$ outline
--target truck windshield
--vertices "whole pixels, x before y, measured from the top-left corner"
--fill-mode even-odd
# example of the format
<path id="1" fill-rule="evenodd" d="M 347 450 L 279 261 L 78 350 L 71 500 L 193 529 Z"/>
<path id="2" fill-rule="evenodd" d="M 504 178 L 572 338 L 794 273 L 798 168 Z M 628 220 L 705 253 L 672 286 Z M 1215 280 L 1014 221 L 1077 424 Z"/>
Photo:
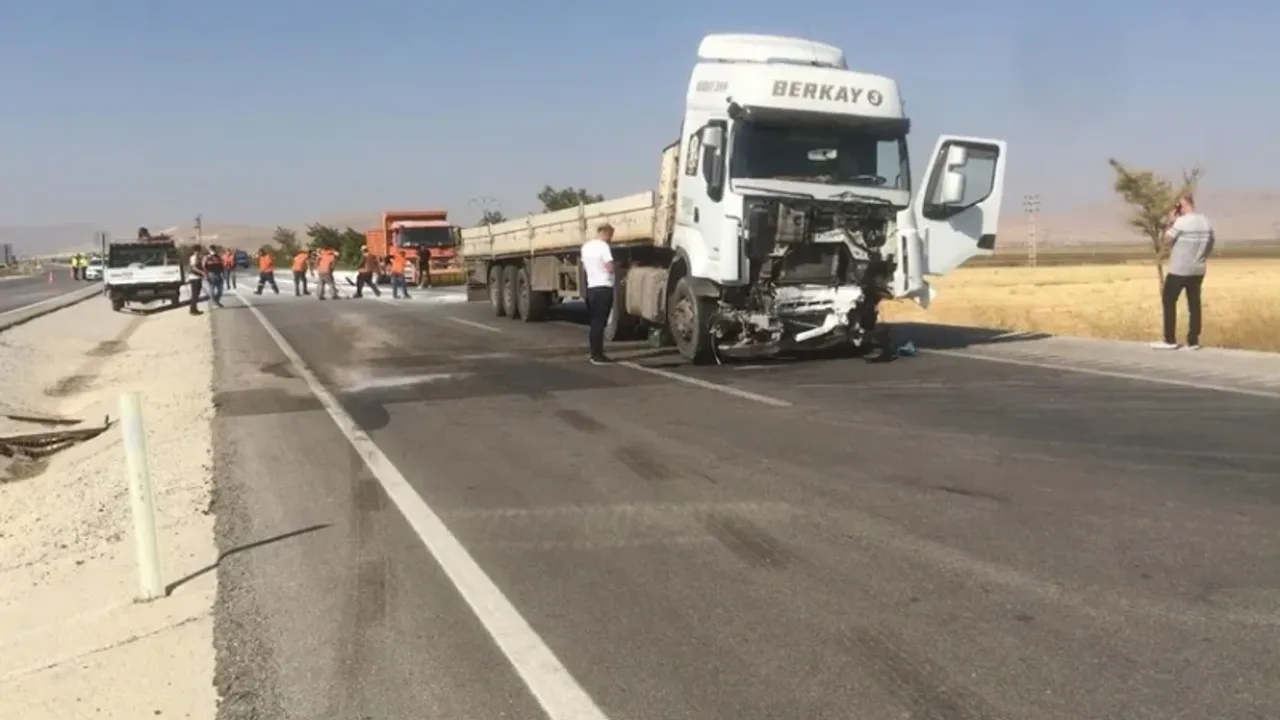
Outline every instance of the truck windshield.
<path id="1" fill-rule="evenodd" d="M 130 244 L 112 245 L 109 250 L 108 266 L 112 268 L 124 268 L 132 265 L 155 266 L 176 265 L 181 263 L 177 248 L 171 244 Z"/>
<path id="2" fill-rule="evenodd" d="M 903 190 L 911 190 L 905 133 L 854 125 L 801 125 L 771 122 L 746 122 L 739 125 L 734 136 L 729 175 L 734 178 L 782 180 Z"/>
<path id="3" fill-rule="evenodd" d="M 411 227 L 400 229 L 399 246 L 406 248 L 437 248 L 452 247 L 456 244 L 451 227 Z"/>

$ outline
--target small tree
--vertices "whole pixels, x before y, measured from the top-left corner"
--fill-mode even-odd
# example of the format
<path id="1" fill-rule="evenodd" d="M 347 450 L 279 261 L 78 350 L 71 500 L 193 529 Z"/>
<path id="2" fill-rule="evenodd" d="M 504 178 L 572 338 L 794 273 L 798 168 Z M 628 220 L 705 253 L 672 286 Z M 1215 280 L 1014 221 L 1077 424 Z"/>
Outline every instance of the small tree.
<path id="1" fill-rule="evenodd" d="M 485 210 L 478 224 L 478 225 L 483 226 L 497 224 L 507 221 L 502 212 L 495 210 Z"/>
<path id="2" fill-rule="evenodd" d="M 306 229 L 306 234 L 309 239 L 309 246 L 313 249 L 329 249 L 341 251 L 342 245 L 342 233 L 333 227 L 317 223 L 308 225 Z"/>
<path id="3" fill-rule="evenodd" d="M 354 268 L 361 262 L 363 255 L 360 249 L 366 245 L 366 237 L 364 233 L 347 226 L 339 235 L 340 243 L 339 249 L 341 262 L 344 267 Z"/>
<path id="4" fill-rule="evenodd" d="M 273 232 L 272 242 L 281 249 L 282 253 L 290 257 L 294 256 L 300 251 L 301 247 L 296 231 L 282 226 L 277 226 Z"/>
<path id="5" fill-rule="evenodd" d="M 1195 191 L 1203 175 L 1203 169 L 1197 165 L 1188 170 L 1183 170 L 1180 184 L 1176 184 L 1150 170 L 1140 170 L 1129 167 L 1115 159 L 1109 159 L 1109 163 L 1115 174 L 1113 188 L 1130 208 L 1128 224 L 1151 241 L 1156 260 L 1156 269 L 1161 291 L 1164 284 L 1163 262 L 1165 254 L 1164 234 L 1172 220 L 1172 213 L 1175 204 L 1180 197 Z"/>
<path id="6" fill-rule="evenodd" d="M 537 198 L 543 205 L 545 213 L 576 207 L 580 204 L 589 204 L 604 201 L 603 195 L 589 193 L 585 188 L 579 188 L 567 187 L 558 189 L 546 184 L 543 190 L 538 193 Z"/>

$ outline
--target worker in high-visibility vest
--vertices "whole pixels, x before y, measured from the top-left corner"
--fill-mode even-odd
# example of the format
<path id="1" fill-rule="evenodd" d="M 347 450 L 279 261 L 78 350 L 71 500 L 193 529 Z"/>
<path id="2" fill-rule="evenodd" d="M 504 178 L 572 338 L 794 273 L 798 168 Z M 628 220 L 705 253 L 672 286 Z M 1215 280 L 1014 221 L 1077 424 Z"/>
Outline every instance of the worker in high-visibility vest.
<path id="1" fill-rule="evenodd" d="M 274 257 L 268 250 L 262 249 L 259 253 L 258 261 L 259 271 L 259 282 L 254 294 L 261 295 L 265 285 L 269 284 L 272 288 L 275 294 L 279 295 L 279 289 L 274 276 Z"/>

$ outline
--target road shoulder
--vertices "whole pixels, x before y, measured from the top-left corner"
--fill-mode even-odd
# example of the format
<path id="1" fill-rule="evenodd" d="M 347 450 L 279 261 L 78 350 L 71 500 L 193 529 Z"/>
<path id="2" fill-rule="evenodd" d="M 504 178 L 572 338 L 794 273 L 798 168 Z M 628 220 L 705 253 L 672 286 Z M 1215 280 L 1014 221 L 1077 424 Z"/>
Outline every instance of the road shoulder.
<path id="1" fill-rule="evenodd" d="M 211 337 L 207 320 L 169 311 L 146 316 L 112 312 L 104 301 L 67 308 L 3 334 L 0 354 L 17 391 L 5 400 L 12 410 L 85 418 L 87 425 L 110 417 L 114 424 L 98 437 L 62 451 L 19 478 L 0 485 L 0 717 L 61 719 L 93 712 L 95 717 L 131 719 L 154 716 L 212 718 L 216 699 L 213 689 L 212 610 L 215 577 L 206 570 L 216 564 L 209 499 Z M 169 596 L 149 603 L 136 603 L 139 587 L 117 406 L 119 393 L 140 391 L 157 514 L 163 578 L 173 588 Z M 21 429 L 10 421 L 6 434 Z"/>

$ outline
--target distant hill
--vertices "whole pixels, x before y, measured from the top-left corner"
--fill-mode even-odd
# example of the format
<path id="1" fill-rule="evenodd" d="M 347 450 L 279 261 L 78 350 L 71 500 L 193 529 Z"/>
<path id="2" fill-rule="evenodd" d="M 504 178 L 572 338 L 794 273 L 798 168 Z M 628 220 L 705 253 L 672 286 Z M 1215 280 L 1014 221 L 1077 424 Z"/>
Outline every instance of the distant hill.
<path id="1" fill-rule="evenodd" d="M 1280 240 L 1280 190 L 1204 192 L 1199 199 L 1199 208 L 1211 217 L 1222 240 Z M 1124 206 L 1116 200 L 1096 205 L 1064 211 L 1042 211 L 1038 217 L 1038 231 L 1042 245 L 1130 244 L 1144 240 L 1126 227 Z M 85 222 L 57 226 L 0 226 L 0 242 L 10 242 L 19 255 L 41 255 L 90 249 L 96 228 Z M 270 242 L 275 226 L 223 223 L 206 223 L 203 234 L 209 243 L 249 248 Z M 1026 245 L 1027 222 L 1018 197 L 1007 197 L 1007 210 L 1001 222 L 998 243 L 1003 247 Z M 319 219 L 322 224 L 364 230 L 377 225 L 379 213 L 370 212 L 362 214 L 340 215 Z M 156 232 L 164 230 L 183 238 L 194 237 L 194 229 L 189 223 L 172 227 L 145 220 L 139 223 Z M 131 237 L 137 232 L 135 227 L 110 229 L 114 237 Z M 303 235 L 307 222 L 283 224 Z"/>
<path id="2" fill-rule="evenodd" d="M 1238 240 L 1280 240 L 1280 190 L 1266 191 L 1234 191 L 1204 192 L 1197 199 L 1198 209 L 1210 217 L 1219 238 L 1225 241 Z M 1107 244 L 1129 244 L 1146 240 L 1126 225 L 1126 208 L 1119 200 L 1063 212 L 1041 211 L 1037 219 L 1037 231 L 1042 245 Z M 1025 212 L 1006 212 L 1001 222 L 998 241 L 1001 246 L 1027 245 L 1027 224 Z M 1021 208 L 1021 198 L 1005 198 L 1010 209 Z"/>

